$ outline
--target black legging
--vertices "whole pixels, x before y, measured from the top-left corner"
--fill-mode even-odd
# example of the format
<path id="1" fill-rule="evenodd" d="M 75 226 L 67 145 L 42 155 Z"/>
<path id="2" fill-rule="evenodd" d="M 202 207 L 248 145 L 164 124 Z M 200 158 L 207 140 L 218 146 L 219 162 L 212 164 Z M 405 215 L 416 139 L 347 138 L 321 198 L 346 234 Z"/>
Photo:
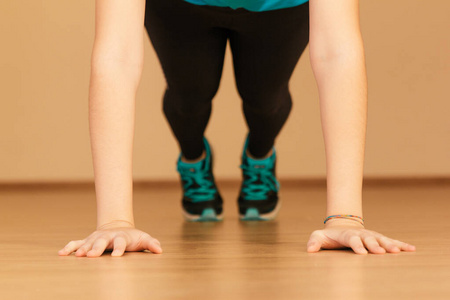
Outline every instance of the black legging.
<path id="1" fill-rule="evenodd" d="M 250 12 L 244 9 L 236 9 L 195 5 L 179 0 L 147 0 L 146 7 L 145 26 L 160 61 L 167 83 L 163 106 L 164 112 L 183 153 L 187 159 L 194 159 L 200 156 L 203 150 L 203 135 L 210 117 L 212 100 L 217 91 L 221 77 L 227 40 L 229 40 L 232 52 L 237 89 L 243 101 L 243 109 L 249 129 L 249 151 L 253 156 L 262 157 L 268 153 L 290 112 L 292 104 L 288 84 L 295 66 L 309 41 L 309 2 L 296 7 L 262 12 Z"/>

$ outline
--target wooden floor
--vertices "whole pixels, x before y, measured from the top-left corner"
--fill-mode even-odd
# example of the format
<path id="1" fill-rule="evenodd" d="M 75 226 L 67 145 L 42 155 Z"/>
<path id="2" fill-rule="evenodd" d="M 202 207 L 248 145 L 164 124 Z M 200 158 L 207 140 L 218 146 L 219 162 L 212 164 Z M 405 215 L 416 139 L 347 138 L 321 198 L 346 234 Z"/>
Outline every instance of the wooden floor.
<path id="1" fill-rule="evenodd" d="M 320 252 L 313 255 L 305 251 L 307 239 L 312 231 L 321 228 L 325 210 L 325 188 L 318 186 L 302 187 L 284 186 L 281 193 L 283 204 L 278 220 L 265 223 L 252 222 L 248 223 L 239 222 L 237 218 L 236 198 L 238 185 L 221 185 L 225 203 L 225 220 L 220 223 L 187 223 L 182 220 L 179 201 L 180 192 L 177 187 L 135 188 L 135 204 L 136 226 L 161 240 L 164 252 L 160 255 L 142 252 L 126 253 L 123 257 L 113 258 L 108 253 L 99 258 L 91 258 L 70 256 L 60 257 L 56 252 L 70 240 L 84 238 L 95 229 L 95 198 L 93 188 L 43 188 L 0 191 L 0 299 L 264 299 L 450 299 L 450 185 L 430 185 L 371 186 L 364 188 L 364 203 L 366 228 L 378 231 L 386 235 L 416 245 L 416 253 L 407 253 L 361 256 L 346 250 Z"/>

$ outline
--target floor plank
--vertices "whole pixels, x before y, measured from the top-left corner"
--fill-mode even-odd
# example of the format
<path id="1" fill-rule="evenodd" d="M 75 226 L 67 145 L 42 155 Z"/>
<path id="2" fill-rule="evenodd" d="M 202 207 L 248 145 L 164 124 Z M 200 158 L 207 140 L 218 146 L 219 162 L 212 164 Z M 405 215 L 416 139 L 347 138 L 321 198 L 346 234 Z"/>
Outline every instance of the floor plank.
<path id="1" fill-rule="evenodd" d="M 281 194 L 283 205 L 278 220 L 269 222 L 238 222 L 236 200 L 238 184 L 222 184 L 221 188 L 225 201 L 225 221 L 218 223 L 187 223 L 182 220 L 179 200 L 180 190 L 166 185 L 159 188 L 136 188 L 134 193 L 136 225 L 161 241 L 164 253 L 160 255 L 148 253 L 126 253 L 123 257 L 112 258 L 108 252 L 100 258 L 59 257 L 56 252 L 70 240 L 84 238 L 95 229 L 95 197 L 93 188 L 38 188 L 0 190 L 0 238 L 0 299 L 140 299 L 208 299 L 358 299 L 450 299 L 450 186 L 446 184 L 383 186 L 364 187 L 364 211 L 367 228 L 415 245 L 418 250 L 414 253 L 407 253 L 360 256 L 347 250 L 327 251 L 311 254 L 305 251 L 307 239 L 312 231 L 321 228 L 325 210 L 325 189 L 320 186 L 304 187 L 291 184 L 283 188 Z"/>

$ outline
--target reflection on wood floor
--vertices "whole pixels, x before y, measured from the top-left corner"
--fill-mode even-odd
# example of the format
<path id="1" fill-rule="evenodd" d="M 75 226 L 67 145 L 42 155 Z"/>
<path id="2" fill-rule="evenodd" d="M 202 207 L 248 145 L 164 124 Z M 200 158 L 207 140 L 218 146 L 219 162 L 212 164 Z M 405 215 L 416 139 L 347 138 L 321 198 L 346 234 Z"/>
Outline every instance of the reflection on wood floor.
<path id="1" fill-rule="evenodd" d="M 86 238 L 95 228 L 95 197 L 93 188 L 40 188 L 0 190 L 0 237 L 0 299 L 219 299 L 450 299 L 450 186 L 433 184 L 388 186 L 376 185 L 364 188 L 364 214 L 367 228 L 415 245 L 417 249 L 416 253 L 354 255 L 350 250 L 326 251 L 313 254 L 305 252 L 307 239 L 313 230 L 322 228 L 325 211 L 325 188 L 321 186 L 297 186 L 290 184 L 283 186 L 281 194 L 283 205 L 278 219 L 270 222 L 238 222 L 236 199 L 239 184 L 220 184 L 225 203 L 225 220 L 219 223 L 187 223 L 181 218 L 180 201 L 181 192 L 176 184 L 157 187 L 134 189 L 136 226 L 162 241 L 164 253 L 160 255 L 142 252 L 138 253 L 127 252 L 123 257 L 112 258 L 109 252 L 98 258 L 59 257 L 56 252 L 70 240 Z"/>

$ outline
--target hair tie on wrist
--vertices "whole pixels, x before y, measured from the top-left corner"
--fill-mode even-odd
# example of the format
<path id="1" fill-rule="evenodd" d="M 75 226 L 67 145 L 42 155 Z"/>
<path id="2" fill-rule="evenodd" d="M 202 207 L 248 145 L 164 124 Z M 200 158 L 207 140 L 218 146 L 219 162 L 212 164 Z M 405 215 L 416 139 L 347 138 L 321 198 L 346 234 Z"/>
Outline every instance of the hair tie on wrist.
<path id="1" fill-rule="evenodd" d="M 332 215 L 325 218 L 324 223 L 325 225 L 326 223 L 326 222 L 332 219 L 347 219 L 355 221 L 363 225 L 364 225 L 364 220 L 362 217 L 354 215 Z"/>

